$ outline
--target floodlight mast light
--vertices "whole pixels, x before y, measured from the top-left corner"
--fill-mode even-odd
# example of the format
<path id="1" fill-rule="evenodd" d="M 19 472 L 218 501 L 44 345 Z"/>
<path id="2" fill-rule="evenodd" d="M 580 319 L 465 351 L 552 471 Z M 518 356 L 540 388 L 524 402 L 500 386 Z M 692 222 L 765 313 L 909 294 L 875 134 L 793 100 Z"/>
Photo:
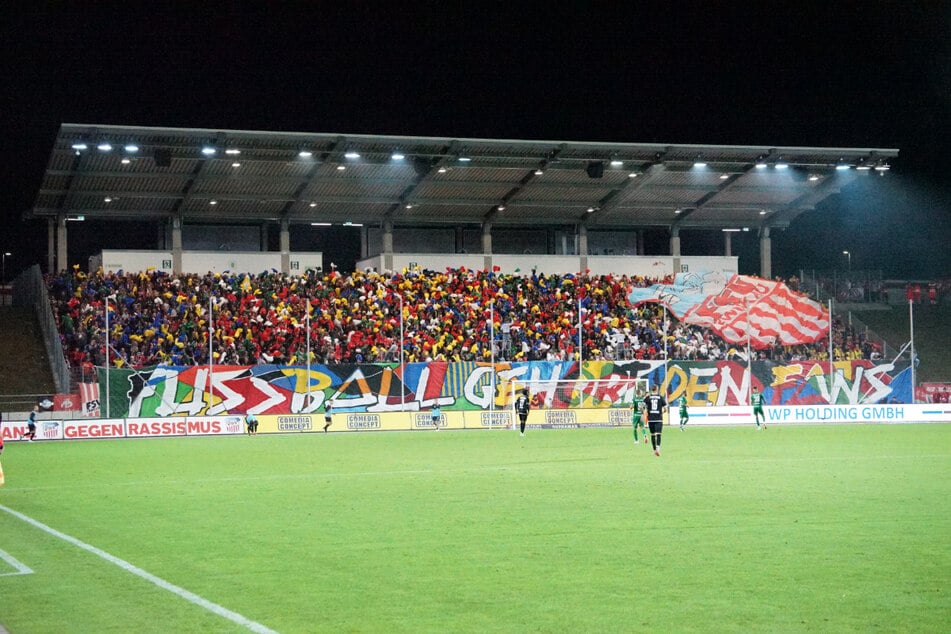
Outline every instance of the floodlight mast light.
<path id="1" fill-rule="evenodd" d="M 12 252 L 2 252 L 2 272 L 0 272 L 0 285 L 4 285 L 6 283 L 5 270 L 5 258 L 12 256 Z"/>

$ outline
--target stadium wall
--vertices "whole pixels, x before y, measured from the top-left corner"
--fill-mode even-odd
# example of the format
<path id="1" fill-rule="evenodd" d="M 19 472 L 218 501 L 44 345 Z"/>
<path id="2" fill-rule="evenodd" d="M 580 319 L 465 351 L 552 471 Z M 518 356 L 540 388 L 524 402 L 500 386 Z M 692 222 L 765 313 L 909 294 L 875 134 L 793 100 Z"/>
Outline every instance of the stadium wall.
<path id="1" fill-rule="evenodd" d="M 182 271 L 191 273 L 222 272 L 226 271 L 257 274 L 263 271 L 281 271 L 281 252 L 225 251 L 182 251 Z M 157 270 L 173 273 L 172 251 L 154 250 L 103 250 L 100 255 L 90 258 L 89 273 L 95 272 L 101 265 L 104 272 Z M 290 252 L 290 273 L 302 273 L 309 269 L 318 269 L 323 267 L 322 252 Z"/>
<path id="2" fill-rule="evenodd" d="M 595 256 L 559 255 L 453 254 L 394 253 L 388 256 L 377 255 L 359 260 L 355 266 L 359 269 L 368 269 L 400 271 L 406 269 L 418 268 L 438 271 L 463 266 L 476 270 L 498 267 L 499 272 L 528 274 L 533 269 L 545 274 L 575 274 L 586 269 L 593 275 L 610 274 L 661 278 L 675 273 L 707 270 L 722 271 L 728 276 L 738 272 L 738 258 L 723 256 L 681 256 L 680 261 L 680 270 L 674 272 L 674 258 L 670 256 Z M 387 266 L 387 257 L 392 262 Z"/>

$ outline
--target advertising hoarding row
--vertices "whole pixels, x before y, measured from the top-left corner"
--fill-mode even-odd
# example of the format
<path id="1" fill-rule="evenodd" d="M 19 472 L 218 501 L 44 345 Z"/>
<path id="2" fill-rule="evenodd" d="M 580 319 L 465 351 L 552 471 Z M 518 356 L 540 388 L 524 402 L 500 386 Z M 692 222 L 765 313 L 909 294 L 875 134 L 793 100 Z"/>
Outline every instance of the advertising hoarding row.
<path id="1" fill-rule="evenodd" d="M 227 416 L 163 417 L 87 420 L 38 420 L 37 425 L 37 440 L 52 440 L 239 435 L 246 432 L 244 417 L 227 414 Z M 766 406 L 764 410 L 767 424 L 914 423 L 932 423 L 951 422 L 951 406 L 944 404 L 879 404 L 875 405 L 832 405 Z M 596 427 L 622 427 L 632 425 L 632 410 L 624 408 L 590 409 L 537 409 L 530 412 L 527 428 L 532 429 L 558 429 Z M 328 432 L 407 431 L 435 431 L 430 412 L 389 412 L 373 413 L 358 412 L 354 413 L 335 413 Z M 490 411 L 453 411 L 440 413 L 439 428 L 451 430 L 495 429 L 514 429 L 516 418 L 511 410 Z M 319 414 L 258 415 L 258 434 L 323 433 L 324 417 Z M 688 407 L 689 426 L 733 425 L 754 424 L 751 407 Z M 27 430 L 26 421 L 7 421 L 0 431 L 3 441 L 17 441 Z M 676 408 L 672 408 L 665 422 L 675 425 L 679 419 Z"/>

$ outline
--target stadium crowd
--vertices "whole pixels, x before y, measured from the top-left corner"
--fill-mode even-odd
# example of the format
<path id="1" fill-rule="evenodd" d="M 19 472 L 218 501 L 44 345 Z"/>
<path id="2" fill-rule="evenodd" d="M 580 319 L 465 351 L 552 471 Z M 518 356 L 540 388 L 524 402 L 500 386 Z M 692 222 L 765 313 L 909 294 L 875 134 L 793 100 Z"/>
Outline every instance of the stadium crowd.
<path id="1" fill-rule="evenodd" d="M 746 359 L 743 346 L 726 343 L 710 330 L 675 321 L 658 305 L 629 306 L 627 288 L 671 281 L 627 276 L 599 275 L 514 275 L 460 268 L 440 272 L 415 270 L 398 273 L 355 272 L 347 276 L 335 271 L 290 276 L 272 271 L 256 275 L 221 273 L 171 275 L 158 271 L 85 274 L 75 270 L 47 277 L 50 296 L 68 360 L 73 366 L 106 366 L 105 307 L 109 305 L 110 366 L 199 365 L 208 363 L 208 324 L 213 328 L 212 353 L 215 364 L 244 365 L 267 363 L 290 365 L 307 363 L 307 336 L 309 329 L 311 362 L 324 364 L 398 361 L 400 357 L 400 307 L 402 301 L 403 361 L 557 360 L 577 359 L 580 303 L 584 360 L 662 359 L 665 353 L 672 359 L 691 360 Z M 834 324 L 835 358 L 840 359 L 874 358 L 874 346 L 846 324 Z M 776 346 L 754 352 L 754 358 L 788 361 L 828 358 L 828 342 L 798 346 Z"/>

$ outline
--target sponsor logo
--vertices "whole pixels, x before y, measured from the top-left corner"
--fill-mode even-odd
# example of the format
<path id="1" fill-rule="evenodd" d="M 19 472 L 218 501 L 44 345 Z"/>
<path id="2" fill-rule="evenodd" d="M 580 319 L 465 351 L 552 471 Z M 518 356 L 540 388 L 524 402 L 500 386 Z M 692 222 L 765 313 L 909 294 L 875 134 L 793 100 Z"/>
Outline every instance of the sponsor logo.
<path id="1" fill-rule="evenodd" d="M 242 433 L 242 422 L 240 417 L 226 417 L 225 420 L 225 428 L 226 432 L 231 433 Z"/>
<path id="2" fill-rule="evenodd" d="M 497 412 L 480 412 L 480 425 L 483 427 L 505 427 L 512 424 L 512 419 L 510 413 L 506 411 L 501 411 Z"/>
<path id="3" fill-rule="evenodd" d="M 631 424 L 633 417 L 633 409 L 612 409 L 608 411 L 608 423 L 613 426 Z"/>
<path id="4" fill-rule="evenodd" d="M 432 417 L 430 413 L 416 413 L 414 417 L 414 427 L 421 428 L 433 428 Z M 439 420 L 440 426 L 446 426 L 446 421 L 445 414 L 441 414 Z"/>
<path id="5" fill-rule="evenodd" d="M 381 420 L 379 414 L 348 414 L 347 419 L 347 428 L 356 430 L 375 429 L 381 429 Z"/>
<path id="6" fill-rule="evenodd" d="M 41 410 L 49 411 L 53 409 L 54 405 L 53 401 L 49 398 L 45 398 L 40 400 L 38 404 Z"/>
<path id="7" fill-rule="evenodd" d="M 312 421 L 312 417 L 308 415 L 309 416 L 278 416 L 277 424 L 279 431 L 311 431 L 314 429 Z"/>
<path id="8" fill-rule="evenodd" d="M 40 433 L 41 437 L 49 439 L 59 438 L 60 434 L 59 430 L 60 426 L 59 422 L 48 421 L 40 424 Z"/>
<path id="9" fill-rule="evenodd" d="M 577 421 L 576 412 L 572 410 L 545 410 L 545 423 L 554 426 L 577 426 L 578 422 Z"/>

